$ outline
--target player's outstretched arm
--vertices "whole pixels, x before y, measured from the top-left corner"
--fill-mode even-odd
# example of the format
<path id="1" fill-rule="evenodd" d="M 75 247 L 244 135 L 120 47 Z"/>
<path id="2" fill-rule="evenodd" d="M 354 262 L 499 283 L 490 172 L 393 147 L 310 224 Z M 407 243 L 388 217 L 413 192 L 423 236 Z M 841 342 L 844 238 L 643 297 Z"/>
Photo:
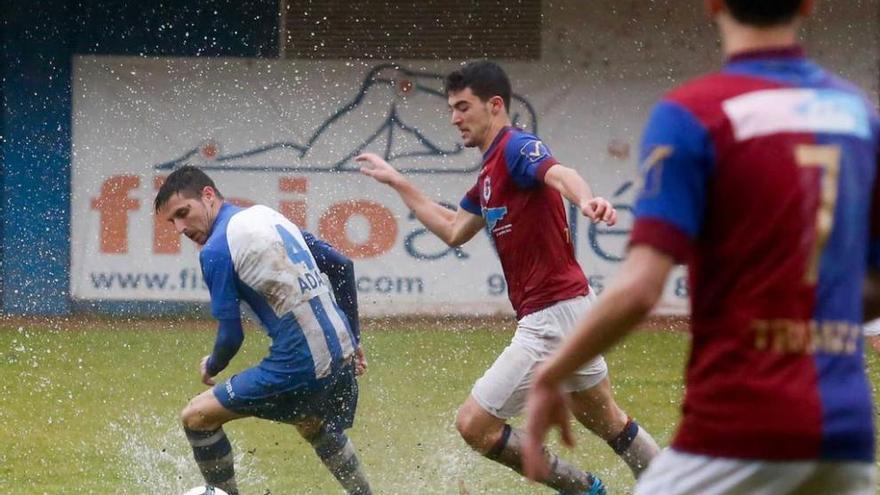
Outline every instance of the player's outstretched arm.
<path id="1" fill-rule="evenodd" d="M 549 473 L 542 446 L 548 430 L 555 426 L 562 428 L 564 440 L 569 444 L 571 437 L 568 428 L 568 408 L 561 389 L 563 381 L 586 363 L 614 345 L 638 324 L 649 312 L 661 297 L 667 276 L 674 265 L 672 257 L 646 245 L 636 245 L 631 250 L 614 281 L 603 293 L 595 305 L 585 316 L 576 329 L 557 352 L 537 371 L 529 394 L 527 410 L 527 437 L 523 455 L 525 472 L 530 479 L 537 480 L 543 479 Z"/>
<path id="2" fill-rule="evenodd" d="M 567 200 L 578 206 L 584 216 L 596 222 L 603 221 L 612 227 L 616 222 L 616 211 L 606 199 L 594 196 L 588 184 L 575 170 L 557 163 L 550 167 L 543 178 L 546 184 L 558 190 Z"/>
<path id="3" fill-rule="evenodd" d="M 404 176 L 379 156 L 372 153 L 364 153 L 356 157 L 357 161 L 362 163 L 361 172 L 373 178 L 379 182 L 390 186 L 395 190 L 404 202 L 414 213 L 417 219 L 427 228 L 447 244 L 451 246 L 458 246 L 470 240 L 485 225 L 482 217 L 470 213 L 461 209 L 457 211 L 452 211 L 427 197 Z"/>

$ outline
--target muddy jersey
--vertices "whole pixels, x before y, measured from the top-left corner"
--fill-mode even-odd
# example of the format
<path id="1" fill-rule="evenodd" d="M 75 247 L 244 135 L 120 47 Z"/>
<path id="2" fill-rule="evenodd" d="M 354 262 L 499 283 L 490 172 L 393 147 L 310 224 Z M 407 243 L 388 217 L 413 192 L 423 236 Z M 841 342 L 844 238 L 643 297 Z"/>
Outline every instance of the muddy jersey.
<path id="1" fill-rule="evenodd" d="M 348 320 L 336 302 L 326 277 L 320 270 L 299 229 L 281 214 L 265 206 L 253 206 L 245 210 L 225 203 L 218 214 L 209 238 L 200 254 L 200 261 L 204 278 L 210 292 L 212 315 L 219 320 L 240 319 L 240 302 L 245 301 L 257 316 L 272 342 L 267 356 L 258 367 L 264 373 L 261 380 L 289 388 L 313 384 L 326 377 L 353 354 L 356 341 Z"/>

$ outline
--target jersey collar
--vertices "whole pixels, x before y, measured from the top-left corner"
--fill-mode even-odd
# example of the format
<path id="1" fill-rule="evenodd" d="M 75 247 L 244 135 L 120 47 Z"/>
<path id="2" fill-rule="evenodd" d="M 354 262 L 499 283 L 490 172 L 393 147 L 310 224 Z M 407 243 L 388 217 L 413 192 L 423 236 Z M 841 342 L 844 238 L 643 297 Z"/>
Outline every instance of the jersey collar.
<path id="1" fill-rule="evenodd" d="M 483 155 L 483 162 L 489 157 L 505 134 L 511 129 L 511 126 L 503 126 L 499 131 L 495 138 L 494 138 L 492 143 L 485 153 Z"/>
<path id="2" fill-rule="evenodd" d="M 224 200 L 224 201 L 216 216 L 208 234 L 209 239 L 213 234 L 217 225 L 224 219 L 232 214 L 236 209 L 232 204 Z"/>

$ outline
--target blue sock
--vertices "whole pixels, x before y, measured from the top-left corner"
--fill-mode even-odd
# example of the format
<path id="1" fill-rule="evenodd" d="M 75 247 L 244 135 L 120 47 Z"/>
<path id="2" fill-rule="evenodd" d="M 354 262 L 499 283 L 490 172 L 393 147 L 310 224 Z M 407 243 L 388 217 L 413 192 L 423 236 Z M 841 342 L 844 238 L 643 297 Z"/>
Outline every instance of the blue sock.
<path id="1" fill-rule="evenodd" d="M 608 442 L 609 446 L 624 460 L 631 469 L 637 478 L 641 473 L 650 463 L 653 458 L 658 455 L 660 450 L 653 438 L 633 419 L 629 418 L 622 431 L 613 439 Z"/>
<path id="2" fill-rule="evenodd" d="M 321 460 L 328 469 L 350 495 L 368 495 L 372 493 L 368 482 L 362 470 L 353 445 L 344 432 L 335 432 L 329 431 L 323 425 L 318 434 L 308 440 Z"/>
<path id="3" fill-rule="evenodd" d="M 235 479 L 234 460 L 230 443 L 222 428 L 212 431 L 197 431 L 184 427 L 185 434 L 193 450 L 195 460 L 207 484 L 223 489 L 230 495 L 238 495 Z"/>
<path id="4" fill-rule="evenodd" d="M 623 454 L 630 446 L 637 435 L 639 430 L 639 426 L 637 422 L 630 417 L 628 421 L 621 432 L 613 439 L 607 442 L 618 455 Z"/>
<path id="5" fill-rule="evenodd" d="M 580 494 L 590 489 L 593 483 L 593 477 L 588 473 L 570 464 L 556 455 L 545 450 L 550 469 L 550 475 L 539 483 L 555 489 L 562 494 Z M 488 452 L 484 454 L 487 458 L 504 465 L 521 474 L 523 473 L 522 458 L 523 433 L 519 430 L 505 424 L 499 439 Z"/>

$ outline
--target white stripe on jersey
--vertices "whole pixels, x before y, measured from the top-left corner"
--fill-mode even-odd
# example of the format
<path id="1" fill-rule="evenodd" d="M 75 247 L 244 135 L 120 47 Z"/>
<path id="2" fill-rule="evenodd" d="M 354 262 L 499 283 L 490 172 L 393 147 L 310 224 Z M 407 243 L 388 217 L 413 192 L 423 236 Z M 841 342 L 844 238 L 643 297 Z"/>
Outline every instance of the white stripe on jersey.
<path id="1" fill-rule="evenodd" d="M 856 95 L 833 89 L 813 89 L 787 88 L 755 91 L 746 93 L 724 101 L 722 105 L 725 113 L 731 122 L 736 140 L 741 141 L 756 137 L 785 132 L 823 133 L 852 135 L 867 140 L 871 134 L 869 116 L 864 101 Z"/>
<path id="2" fill-rule="evenodd" d="M 322 294 L 320 297 L 320 302 L 323 307 L 325 312 L 334 328 L 341 347 L 343 358 L 348 358 L 354 353 L 354 347 L 347 326 L 337 311 L 335 302 L 332 298 L 330 294 Z"/>
<path id="3" fill-rule="evenodd" d="M 323 378 L 329 375 L 331 370 L 332 356 L 325 336 L 322 328 L 310 304 L 307 301 L 293 308 L 293 314 L 300 326 L 305 337 L 314 362 L 316 378 Z"/>

